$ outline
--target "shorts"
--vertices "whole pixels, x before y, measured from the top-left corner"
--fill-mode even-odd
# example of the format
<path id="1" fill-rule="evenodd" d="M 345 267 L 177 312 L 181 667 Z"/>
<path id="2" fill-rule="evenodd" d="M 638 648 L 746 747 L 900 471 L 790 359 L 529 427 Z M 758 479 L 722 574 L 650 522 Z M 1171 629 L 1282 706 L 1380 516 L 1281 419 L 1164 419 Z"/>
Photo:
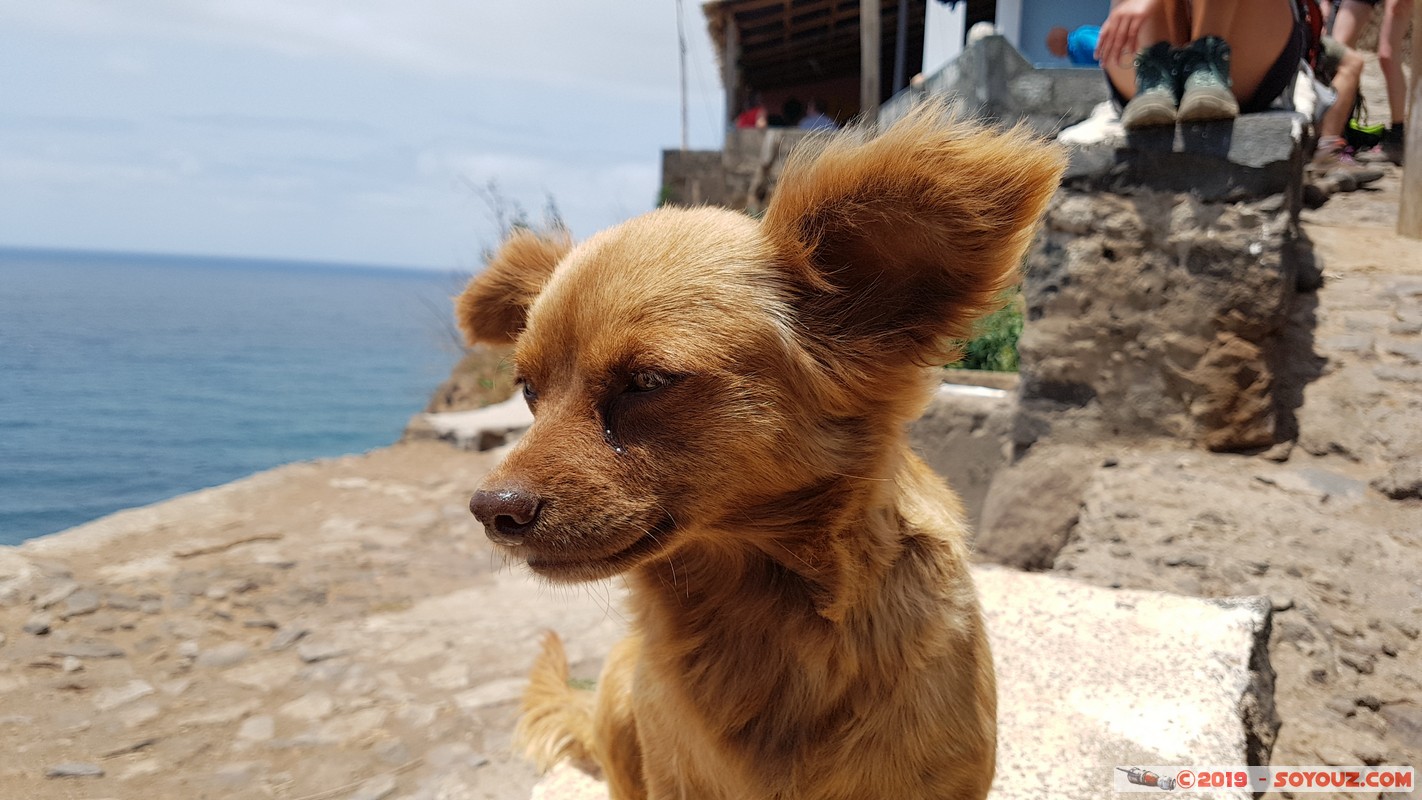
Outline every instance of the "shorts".
<path id="1" fill-rule="evenodd" d="M 1308 31 L 1301 22 L 1297 22 L 1279 57 L 1262 79 L 1253 96 L 1247 101 L 1241 103 L 1241 113 L 1252 113 L 1267 110 L 1283 92 L 1290 87 L 1307 53 Z"/>

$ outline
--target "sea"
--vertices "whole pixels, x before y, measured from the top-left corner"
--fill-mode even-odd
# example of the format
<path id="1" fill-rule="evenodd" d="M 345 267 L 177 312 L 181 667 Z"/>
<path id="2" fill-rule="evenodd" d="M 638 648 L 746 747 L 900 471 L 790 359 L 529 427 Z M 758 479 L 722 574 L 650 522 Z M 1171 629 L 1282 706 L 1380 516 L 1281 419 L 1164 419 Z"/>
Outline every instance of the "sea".
<path id="1" fill-rule="evenodd" d="M 411 416 L 420 411 L 460 355 L 450 301 L 468 274 L 421 270 L 166 256 L 0 249 L 0 546 L 63 530 L 113 512 L 223 483 L 285 463 L 362 452 L 396 442 Z"/>

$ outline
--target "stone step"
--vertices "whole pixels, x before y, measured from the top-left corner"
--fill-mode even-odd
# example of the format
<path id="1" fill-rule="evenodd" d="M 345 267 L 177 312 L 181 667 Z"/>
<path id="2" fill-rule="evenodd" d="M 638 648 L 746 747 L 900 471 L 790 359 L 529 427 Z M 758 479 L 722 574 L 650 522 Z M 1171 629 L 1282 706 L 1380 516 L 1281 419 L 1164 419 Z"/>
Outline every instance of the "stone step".
<path id="1" fill-rule="evenodd" d="M 1279 724 L 1273 706 L 1273 672 L 1267 654 L 1271 615 L 1268 601 L 1258 597 L 1210 601 L 1156 592 L 1102 589 L 1059 577 L 986 566 L 973 568 L 992 640 L 999 690 L 999 744 L 997 776 L 991 796 L 994 800 L 1098 798 L 1112 793 L 1113 767 L 1152 764 L 1242 765 L 1266 761 Z M 600 783 L 569 766 L 553 770 L 533 791 L 534 800 L 565 800 L 607 797 Z M 1219 791 L 1214 797 L 1250 797 L 1247 791 Z"/>

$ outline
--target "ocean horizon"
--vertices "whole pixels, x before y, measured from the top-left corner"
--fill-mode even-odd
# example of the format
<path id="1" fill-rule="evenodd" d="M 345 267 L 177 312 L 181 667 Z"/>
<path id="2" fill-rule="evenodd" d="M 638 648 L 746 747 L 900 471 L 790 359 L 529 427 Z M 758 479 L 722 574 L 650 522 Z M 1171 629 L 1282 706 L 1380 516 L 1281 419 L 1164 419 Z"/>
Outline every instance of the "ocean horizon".
<path id="1" fill-rule="evenodd" d="M 57 532 L 118 511 L 224 483 L 286 463 L 363 452 L 397 441 L 410 416 L 420 411 L 461 353 L 452 318 L 452 299 L 467 274 L 414 268 L 259 259 L 0 247 L 0 546 Z"/>

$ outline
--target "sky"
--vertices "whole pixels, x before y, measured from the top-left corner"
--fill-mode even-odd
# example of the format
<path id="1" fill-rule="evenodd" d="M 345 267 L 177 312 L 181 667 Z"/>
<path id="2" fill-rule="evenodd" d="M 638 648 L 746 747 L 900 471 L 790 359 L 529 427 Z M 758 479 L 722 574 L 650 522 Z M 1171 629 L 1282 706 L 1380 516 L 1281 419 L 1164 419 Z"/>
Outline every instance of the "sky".
<path id="1" fill-rule="evenodd" d="M 470 271 L 499 234 L 481 188 L 491 181 L 536 219 L 550 196 L 579 238 L 653 208 L 660 183 L 660 150 L 680 146 L 681 129 L 675 0 L 135 0 L 0 0 L 0 245 L 312 260 Z M 685 0 L 691 147 L 720 149 L 723 95 L 699 0 Z"/>

